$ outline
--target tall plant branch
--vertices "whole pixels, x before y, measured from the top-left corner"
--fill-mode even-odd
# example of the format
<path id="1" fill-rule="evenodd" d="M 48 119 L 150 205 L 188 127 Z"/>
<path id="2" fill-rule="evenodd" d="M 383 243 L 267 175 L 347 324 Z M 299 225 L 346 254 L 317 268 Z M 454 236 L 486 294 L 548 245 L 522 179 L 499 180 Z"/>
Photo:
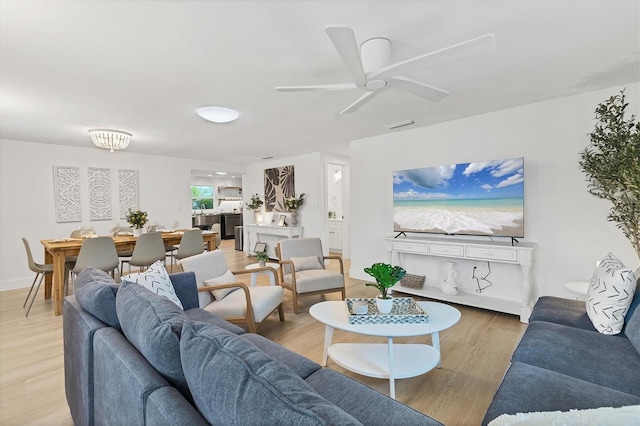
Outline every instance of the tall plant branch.
<path id="1" fill-rule="evenodd" d="M 625 120 L 625 111 L 628 105 L 625 101 L 624 89 L 620 94 L 611 97 L 595 109 L 596 121 L 595 130 L 589 134 L 590 144 L 580 154 L 579 164 L 588 181 L 588 192 L 599 198 L 608 200 L 613 204 L 606 219 L 615 223 L 629 241 L 640 259 L 640 125 L 633 114 L 629 120 Z"/>

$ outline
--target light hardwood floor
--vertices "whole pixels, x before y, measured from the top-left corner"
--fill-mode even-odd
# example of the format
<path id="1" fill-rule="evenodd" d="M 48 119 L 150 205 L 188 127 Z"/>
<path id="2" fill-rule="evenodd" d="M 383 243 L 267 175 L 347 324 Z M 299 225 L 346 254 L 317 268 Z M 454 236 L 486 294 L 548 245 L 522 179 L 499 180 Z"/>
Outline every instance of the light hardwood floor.
<path id="1" fill-rule="evenodd" d="M 463 312 L 460 322 L 452 328 L 441 333 L 442 367 L 417 377 L 396 381 L 396 396 L 398 400 L 448 425 L 479 425 L 508 365 L 510 357 L 526 327 L 515 316 L 462 306 L 455 306 Z M 28 318 L 24 317 L 23 303 L 28 289 L 0 292 L 0 425 L 73 425 L 65 397 L 63 363 L 62 316 L 54 317 L 52 301 L 43 299 L 42 288 Z M 285 322 L 280 322 L 275 313 L 258 327 L 258 333 L 319 363 L 321 359 L 325 327 L 308 315 L 308 307 L 322 300 L 339 300 L 339 293 L 301 298 L 301 314 L 293 314 L 290 292 L 285 291 Z M 240 269 L 256 260 L 234 250 L 233 240 L 225 240 L 221 245 L 231 269 Z M 389 388 L 387 380 L 367 378 L 345 370 L 329 360 L 329 368 L 342 372 L 379 391 L 388 394 Z M 354 279 L 347 279 L 347 297 L 374 297 L 377 291 Z M 335 331 L 334 342 L 383 342 L 385 340 Z M 397 339 L 398 342 L 429 342 L 429 337 Z M 268 285 L 267 277 L 261 274 L 258 278 L 258 285 Z M 349 262 L 345 260 L 345 270 L 349 269 Z M 330 268 L 338 267 L 334 261 Z"/>

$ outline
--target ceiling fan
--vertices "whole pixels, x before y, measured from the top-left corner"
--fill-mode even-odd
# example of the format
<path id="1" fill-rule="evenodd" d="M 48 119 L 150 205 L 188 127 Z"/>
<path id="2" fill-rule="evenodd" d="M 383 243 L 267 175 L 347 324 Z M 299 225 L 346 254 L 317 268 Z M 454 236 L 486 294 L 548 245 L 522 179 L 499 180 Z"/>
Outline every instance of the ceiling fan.
<path id="1" fill-rule="evenodd" d="M 391 42 L 385 38 L 373 38 L 366 41 L 359 48 L 357 44 L 353 30 L 347 26 L 335 25 L 327 25 L 325 30 L 348 69 L 354 81 L 353 83 L 330 84 L 326 85 L 282 86 L 274 88 L 282 92 L 339 90 L 362 89 L 366 91 L 359 99 L 340 112 L 340 115 L 353 112 L 372 99 L 382 91 L 390 87 L 399 88 L 431 101 L 438 101 L 448 96 L 449 92 L 425 84 L 400 75 L 430 66 L 446 63 L 491 51 L 495 48 L 495 38 L 493 34 L 488 34 L 457 44 L 399 62 L 390 65 Z"/>

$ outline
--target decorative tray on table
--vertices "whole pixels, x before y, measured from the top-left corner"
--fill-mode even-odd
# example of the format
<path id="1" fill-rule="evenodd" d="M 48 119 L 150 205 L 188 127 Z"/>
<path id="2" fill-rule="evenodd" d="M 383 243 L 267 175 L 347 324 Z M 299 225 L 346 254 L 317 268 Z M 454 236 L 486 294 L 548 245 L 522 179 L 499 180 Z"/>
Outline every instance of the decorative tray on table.
<path id="1" fill-rule="evenodd" d="M 417 304 L 413 298 L 407 297 L 393 298 L 393 306 L 390 314 L 383 314 L 378 311 L 374 298 L 347 298 L 346 301 L 350 324 L 401 324 L 424 323 L 428 322 L 429 317 L 428 313 Z M 353 304 L 358 301 L 362 301 L 367 303 L 368 312 L 365 314 L 355 314 Z"/>

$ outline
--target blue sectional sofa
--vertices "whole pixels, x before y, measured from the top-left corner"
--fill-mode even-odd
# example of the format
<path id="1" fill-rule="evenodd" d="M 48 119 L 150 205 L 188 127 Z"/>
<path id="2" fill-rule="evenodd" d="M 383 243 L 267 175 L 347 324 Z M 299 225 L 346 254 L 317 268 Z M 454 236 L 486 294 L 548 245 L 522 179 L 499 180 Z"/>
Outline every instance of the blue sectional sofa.
<path id="1" fill-rule="evenodd" d="M 529 320 L 529 325 L 512 357 L 510 366 L 482 421 L 484 426 L 503 414 L 532 413 L 591 409 L 603 407 L 620 407 L 640 405 L 640 310 L 640 291 L 636 291 L 635 296 L 625 318 L 625 325 L 622 333 L 615 335 L 604 335 L 595 330 L 586 312 L 585 302 L 554 297 L 541 297 L 536 304 Z M 637 411 L 640 424 L 640 408 L 634 408 L 633 417 Z"/>
<path id="2" fill-rule="evenodd" d="M 119 287 L 106 273 L 88 267 L 77 278 L 73 295 L 64 298 L 64 350 L 66 395 L 74 423 L 78 425 L 108 424 L 113 425 L 204 425 L 208 424 L 243 425 L 327 425 L 331 424 L 437 425 L 436 421 L 344 375 L 321 366 L 259 335 L 249 333 L 198 307 L 197 285 L 193 273 L 180 273 L 169 275 L 183 308 L 137 284 L 123 282 Z"/>

